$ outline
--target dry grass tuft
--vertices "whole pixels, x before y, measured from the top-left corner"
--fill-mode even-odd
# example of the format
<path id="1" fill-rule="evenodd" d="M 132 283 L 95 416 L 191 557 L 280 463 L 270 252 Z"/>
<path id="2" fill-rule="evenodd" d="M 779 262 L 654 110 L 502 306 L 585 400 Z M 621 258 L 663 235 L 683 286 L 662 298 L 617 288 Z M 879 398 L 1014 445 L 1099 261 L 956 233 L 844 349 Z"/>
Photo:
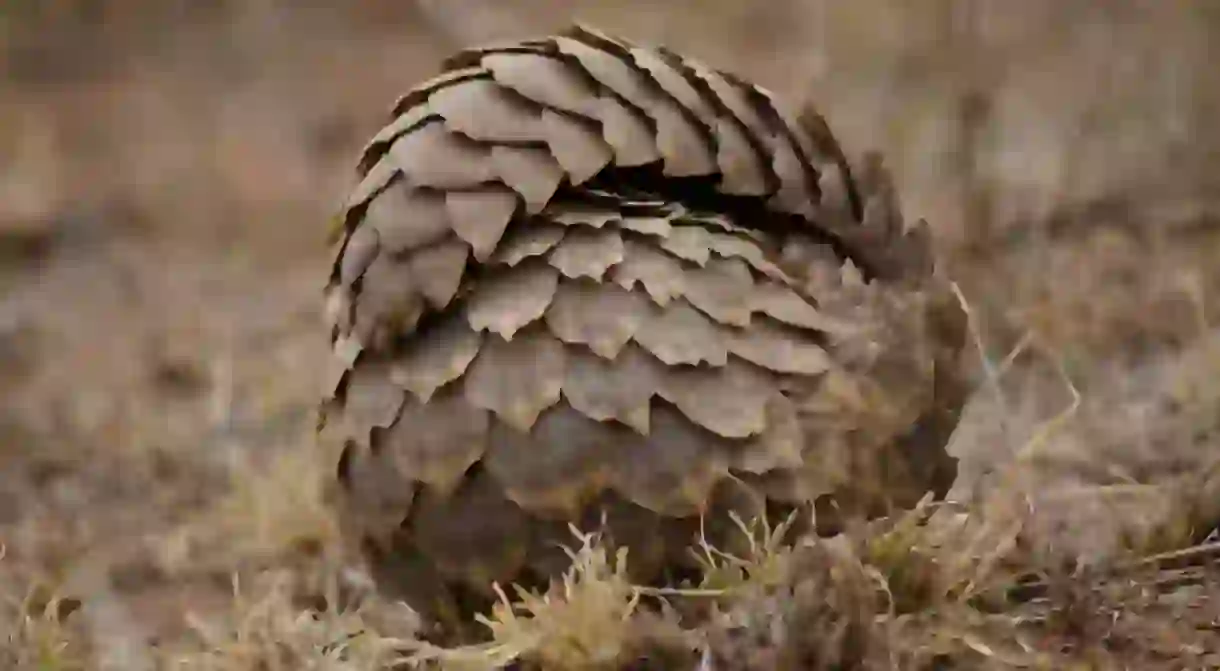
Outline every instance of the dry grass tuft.
<path id="1" fill-rule="evenodd" d="M 1129 660 L 1139 660 L 1140 668 L 1181 668 L 1180 663 L 1208 664 L 1220 661 L 1220 636 L 1214 624 L 1220 605 L 1211 583 L 1220 555 L 1220 545 L 1142 557 L 1129 550 L 1102 563 L 1078 566 L 1040 537 L 1028 499 L 1014 490 L 970 505 L 925 503 L 890 520 L 855 525 L 833 538 L 805 538 L 793 546 L 780 543 L 787 525 L 772 529 L 759 522 L 738 523 L 751 551 L 735 557 L 702 543 L 695 549 L 705 561 L 705 577 L 697 588 L 649 589 L 634 587 L 625 578 L 626 553 L 610 554 L 593 534 L 581 535 L 571 571 L 544 596 L 519 590 L 515 600 L 503 594 L 491 618 L 480 619 L 494 639 L 486 644 L 449 649 L 419 644 L 406 659 L 415 664 L 434 663 L 445 669 L 687 668 L 708 671 L 723 669 L 920 669 L 1121 668 Z M 658 651 L 681 666 L 641 666 L 641 650 Z M 650 596 L 665 598 L 660 610 L 651 607 Z M 664 637 L 656 637 L 658 622 L 667 628 Z"/>
<path id="2" fill-rule="evenodd" d="M 448 649 L 422 644 L 404 659 L 410 663 L 439 662 L 443 668 L 470 670 L 498 669 L 518 661 L 539 669 L 618 669 L 641 649 L 638 640 L 643 632 L 636 618 L 642 592 L 628 581 L 626 570 L 627 550 L 623 548 L 613 552 L 601 544 L 599 535 L 582 533 L 573 527 L 572 531 L 579 542 L 577 549 L 565 548 L 573 564 L 547 592 L 539 593 L 515 587 L 515 599 L 511 599 L 499 585 L 495 588 L 500 598 L 489 617 L 479 616 L 478 621 L 491 631 L 491 640 L 487 643 Z"/>
<path id="3" fill-rule="evenodd" d="M 301 557 L 309 558 L 332 553 L 340 546 L 334 517 L 326 502 L 324 487 L 329 473 L 322 458 L 306 446 L 275 455 L 265 466 L 241 463 L 232 467 L 229 493 L 201 511 L 168 539 L 163 546 L 162 561 L 171 572 L 181 570 L 202 571 L 242 567 L 272 566 Z"/>
<path id="4" fill-rule="evenodd" d="M 1040 537 L 1028 499 L 1015 491 L 966 504 L 923 504 L 892 519 L 854 524 L 835 538 L 806 537 L 791 545 L 780 542 L 793 518 L 773 529 L 759 521 L 737 521 L 749 551 L 733 556 L 703 542 L 691 549 L 704 559 L 704 579 L 691 588 L 644 589 L 627 579 L 628 552 L 606 548 L 598 534 L 573 531 L 572 567 L 545 592 L 499 590 L 500 602 L 479 623 L 490 635 L 485 643 L 445 649 L 416 639 L 417 623 L 405 606 L 384 603 L 353 578 L 336 555 L 322 554 L 267 570 L 251 566 L 234 573 L 230 606 L 219 615 L 190 614 L 190 634 L 150 653 L 159 667 L 188 670 L 301 669 L 347 671 L 401 668 L 484 670 L 511 668 L 540 670 L 674 668 L 697 670 L 1125 668 L 1214 668 L 1220 661 L 1220 601 L 1214 587 L 1220 566 L 1220 542 L 1148 556 L 1125 554 L 1089 564 L 1074 563 Z M 95 669 L 93 639 L 77 615 L 81 601 L 51 598 L 45 589 L 6 583 L 3 624 L 6 631 L 5 669 Z M 254 544 L 234 537 L 235 547 L 279 547 Z"/>
<path id="5" fill-rule="evenodd" d="M 252 596 L 242 589 L 239 580 L 234 580 L 232 610 L 218 621 L 195 620 L 194 628 L 195 640 L 189 644 L 190 650 L 166 653 L 165 658 L 174 668 L 186 671 L 216 671 L 236 669 L 256 669 L 270 671 L 308 670 L 325 671 L 362 671 L 387 667 L 402 642 L 371 631 L 365 621 L 366 611 L 360 607 L 344 610 L 333 604 L 340 603 L 338 582 L 334 581 L 328 595 L 327 605 L 319 610 L 300 608 L 293 586 L 296 577 L 282 571 L 273 571 L 258 577 Z"/>
<path id="6" fill-rule="evenodd" d="M 846 535 L 831 539 L 810 541 L 789 552 L 784 562 L 784 574 L 744 585 L 725 600 L 708 623 L 703 666 L 714 669 L 812 669 L 857 668 L 887 658 L 888 643 L 884 623 L 878 622 L 875 615 L 885 610 L 885 584 L 878 572 L 861 560 Z"/>
<path id="7" fill-rule="evenodd" d="M 80 601 L 51 593 L 41 585 L 32 585 L 22 588 L 4 577 L 0 577 L 0 653 L 0 669 L 37 669 L 41 671 L 82 671 L 89 668 L 88 662 L 91 652 L 80 633 L 68 620 L 80 607 Z M 4 568 L 6 548 L 0 544 L 0 569 Z"/>

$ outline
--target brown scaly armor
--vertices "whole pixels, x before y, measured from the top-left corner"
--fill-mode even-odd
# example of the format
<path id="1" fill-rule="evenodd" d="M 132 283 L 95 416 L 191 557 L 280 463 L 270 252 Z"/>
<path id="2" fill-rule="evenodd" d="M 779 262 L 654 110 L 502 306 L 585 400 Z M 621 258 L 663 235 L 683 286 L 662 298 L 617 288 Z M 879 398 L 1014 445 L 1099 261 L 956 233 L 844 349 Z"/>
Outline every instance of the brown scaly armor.
<path id="1" fill-rule="evenodd" d="M 363 153 L 357 184 L 345 205 L 343 230 L 328 289 L 335 360 L 322 422 L 342 446 L 335 491 L 344 533 L 361 547 L 379 584 L 427 614 L 462 611 L 469 595 L 492 596 L 492 581 L 538 583 L 566 567 L 571 524 L 604 527 L 610 540 L 630 548 L 629 565 L 642 582 L 684 565 L 700 524 L 713 542 L 732 542 L 727 510 L 776 517 L 821 498 L 869 514 L 912 504 L 930 489 L 943 496 L 956 474 L 956 462 L 943 451 L 965 395 L 955 364 L 964 342 L 964 315 L 933 267 L 926 225 L 904 227 L 890 178 L 874 157 L 853 168 L 816 112 L 789 115 L 766 90 L 661 48 L 646 48 L 582 26 L 552 37 L 465 51 L 446 62 L 443 74 L 407 93 Z"/>

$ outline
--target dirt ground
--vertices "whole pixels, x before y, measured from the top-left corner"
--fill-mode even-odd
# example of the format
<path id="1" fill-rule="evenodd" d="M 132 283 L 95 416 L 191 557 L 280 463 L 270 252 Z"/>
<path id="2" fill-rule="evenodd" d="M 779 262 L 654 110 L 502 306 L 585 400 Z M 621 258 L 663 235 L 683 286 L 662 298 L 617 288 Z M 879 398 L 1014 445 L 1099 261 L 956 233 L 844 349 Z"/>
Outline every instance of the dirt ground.
<path id="1" fill-rule="evenodd" d="M 641 42 L 656 42 L 754 80 L 792 101 L 813 99 L 850 150 L 882 149 L 898 178 L 908 218 L 928 218 L 974 317 L 980 356 L 979 392 L 953 445 L 963 460 L 963 496 L 990 467 L 1029 455 L 1047 502 L 1080 485 L 1138 488 L 1202 470 L 1220 456 L 1220 106 L 1213 66 L 1220 53 L 1220 11 L 1205 0 L 1132 3 L 975 0 L 776 0 L 768 3 L 479 0 L 323 3 L 54 0 L 0 5 L 0 544 L 0 593 L 28 615 L 54 594 L 80 600 L 78 666 L 36 666 L 25 656 L 17 668 L 162 669 L 152 644 L 192 657 L 197 668 L 265 668 L 203 655 L 236 611 L 232 574 L 307 564 L 334 567 L 333 530 L 310 484 L 324 466 L 310 449 L 325 337 L 320 315 L 328 221 L 351 181 L 358 148 L 375 132 L 396 96 L 432 72 L 446 53 L 465 44 L 547 32 L 577 19 Z M 1085 553 L 1104 553 L 1114 541 L 1107 523 L 1157 515 L 1157 506 L 1137 497 L 1132 509 L 1069 504 L 1050 516 Z M 362 584 L 359 574 L 310 568 L 293 572 L 294 580 Z M 34 635 L 15 618 L 9 640 Z"/>

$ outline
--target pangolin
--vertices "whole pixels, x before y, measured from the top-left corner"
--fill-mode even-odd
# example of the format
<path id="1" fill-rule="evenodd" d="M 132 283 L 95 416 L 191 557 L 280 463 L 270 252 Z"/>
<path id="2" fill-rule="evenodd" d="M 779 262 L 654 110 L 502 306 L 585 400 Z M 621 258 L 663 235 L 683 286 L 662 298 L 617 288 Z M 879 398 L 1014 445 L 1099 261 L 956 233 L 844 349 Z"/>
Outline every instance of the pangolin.
<path id="1" fill-rule="evenodd" d="M 891 178 L 874 154 L 849 163 L 821 116 L 809 108 L 794 116 L 763 88 L 679 54 L 576 26 L 554 36 L 462 51 L 443 63 L 443 72 L 399 98 L 389 123 L 365 146 L 356 185 L 345 202 L 327 297 L 334 352 L 320 424 L 340 449 L 333 488 L 341 529 L 362 551 L 377 584 L 429 616 L 460 613 L 494 596 L 493 583 L 541 584 L 567 566 L 572 526 L 603 529 L 609 541 L 627 547 L 632 576 L 647 582 L 678 575 L 698 534 L 731 544 L 728 511 L 777 518 L 817 501 L 874 514 L 948 490 L 957 464 L 943 449 L 963 401 L 964 383 L 956 365 L 965 337 L 964 314 L 932 261 L 927 224 L 904 225 Z"/>

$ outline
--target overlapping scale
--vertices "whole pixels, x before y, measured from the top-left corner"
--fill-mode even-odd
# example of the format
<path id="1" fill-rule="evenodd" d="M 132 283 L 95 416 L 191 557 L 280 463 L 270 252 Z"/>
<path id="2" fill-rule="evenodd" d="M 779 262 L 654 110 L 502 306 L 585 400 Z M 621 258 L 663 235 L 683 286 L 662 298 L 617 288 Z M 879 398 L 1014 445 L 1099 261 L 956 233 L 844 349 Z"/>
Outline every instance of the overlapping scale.
<path id="1" fill-rule="evenodd" d="M 650 313 L 649 298 L 641 292 L 633 292 L 608 283 L 604 284 L 588 280 L 564 280 L 560 284 L 553 301 L 546 313 L 547 324 L 551 331 L 565 343 L 582 345 L 595 354 L 613 361 L 640 328 Z"/>
<path id="2" fill-rule="evenodd" d="M 471 328 L 481 331 L 488 330 L 507 340 L 511 340 L 517 331 L 539 318 L 546 312 L 558 287 L 559 273 L 555 268 L 539 260 L 528 260 L 507 270 L 496 272 L 472 291 L 466 303 L 466 312 Z"/>
<path id="3" fill-rule="evenodd" d="M 470 405 L 459 387 L 452 387 L 424 402 L 409 396 L 393 426 L 376 434 L 375 447 L 394 466 L 393 471 L 428 485 L 441 495 L 454 491 L 469 467 L 481 458 L 486 451 L 491 423 L 490 412 Z"/>
<path id="4" fill-rule="evenodd" d="M 846 478 L 844 428 L 825 419 L 836 401 L 820 390 L 826 375 L 852 376 L 837 345 L 876 324 L 877 310 L 825 309 L 811 288 L 833 292 L 873 277 L 911 279 L 930 274 L 926 232 L 904 230 L 892 185 L 882 170 L 858 184 L 829 133 L 811 117 L 792 118 L 764 90 L 693 60 L 575 26 L 559 36 L 465 51 L 447 63 L 450 70 L 401 97 L 391 120 L 364 149 L 359 180 L 346 200 L 343 237 L 328 288 L 335 347 L 327 418 L 337 417 L 352 444 L 340 469 L 351 532 L 383 547 L 378 559 L 435 591 L 438 578 L 487 592 L 491 580 L 512 581 L 528 566 L 552 565 L 555 553 L 538 549 L 573 520 L 591 521 L 603 504 L 636 521 L 622 535 L 647 539 L 654 530 L 709 510 L 718 486 L 747 481 L 789 504 L 828 491 Z M 823 248 L 822 256 L 784 256 L 790 238 Z M 642 566 L 658 567 L 671 556 L 670 549 L 641 549 Z M 692 179 L 727 200 L 685 200 Z M 748 198 L 753 210 L 727 206 Z"/>

